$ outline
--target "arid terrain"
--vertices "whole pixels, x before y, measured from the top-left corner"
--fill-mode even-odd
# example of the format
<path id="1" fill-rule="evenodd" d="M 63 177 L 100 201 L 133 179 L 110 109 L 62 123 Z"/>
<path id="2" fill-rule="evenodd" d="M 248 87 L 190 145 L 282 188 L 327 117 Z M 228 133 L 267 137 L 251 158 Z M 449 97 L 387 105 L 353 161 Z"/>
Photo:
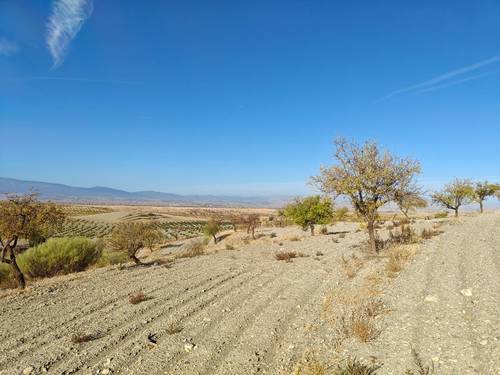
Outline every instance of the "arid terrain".
<path id="1" fill-rule="evenodd" d="M 500 297 L 499 276 L 500 216 L 497 212 L 455 220 L 443 219 L 419 220 L 413 225 L 417 230 L 439 228 L 439 234 L 414 245 L 405 245 L 409 250 L 400 270 L 388 266 L 390 254 L 384 250 L 375 256 L 365 249 L 366 233 L 354 222 L 342 222 L 328 228 L 328 233 L 314 236 L 295 227 L 259 227 L 257 240 L 250 240 L 245 231 L 225 231 L 226 237 L 216 245 L 209 244 L 204 255 L 183 258 L 175 257 L 189 247 L 193 239 L 174 241 L 155 251 L 143 253 L 144 266 L 118 265 L 33 282 L 25 292 L 3 291 L 0 300 L 0 374 L 74 373 L 103 374 L 276 374 L 307 373 L 309 367 L 317 363 L 329 370 L 351 357 L 364 362 L 383 365 L 376 374 L 402 374 L 408 369 L 416 371 L 414 353 L 437 374 L 500 374 L 500 318 L 498 312 Z M 349 307 L 369 302 L 377 311 L 366 317 L 364 332 L 348 329 Z M 276 255 L 294 251 L 297 257 L 288 261 L 278 260 Z M 131 295 L 143 293 L 140 303 L 130 304 Z M 383 227 L 378 231 L 385 237 L 388 231 Z"/>

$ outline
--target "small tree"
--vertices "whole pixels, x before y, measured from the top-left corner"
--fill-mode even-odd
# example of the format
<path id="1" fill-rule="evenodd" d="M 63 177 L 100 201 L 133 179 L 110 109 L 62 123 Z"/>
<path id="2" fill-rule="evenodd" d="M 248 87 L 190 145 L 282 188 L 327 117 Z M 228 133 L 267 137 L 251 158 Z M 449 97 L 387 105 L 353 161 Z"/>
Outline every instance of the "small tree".
<path id="1" fill-rule="evenodd" d="M 115 250 L 125 252 L 134 263 L 141 264 L 141 262 L 136 255 L 137 251 L 146 246 L 150 237 L 158 235 L 159 230 L 145 223 L 139 222 L 127 222 L 115 226 L 108 241 L 110 246 Z"/>
<path id="2" fill-rule="evenodd" d="M 146 232 L 144 235 L 144 246 L 148 248 L 152 251 L 156 245 L 160 244 L 165 240 L 165 236 L 163 232 L 158 228 L 153 225 L 155 224 L 149 224 L 145 230 Z"/>
<path id="3" fill-rule="evenodd" d="M 335 140 L 336 150 L 335 157 L 337 164 L 328 168 L 321 167 L 320 175 L 312 178 L 312 183 L 325 193 L 334 194 L 335 198 L 339 196 L 345 196 L 349 198 L 355 210 L 366 222 L 369 235 L 370 248 L 374 251 L 378 251 L 377 246 L 375 228 L 379 208 L 388 203 L 395 200 L 395 194 L 403 187 L 412 185 L 414 177 L 420 172 L 420 166 L 418 162 L 410 159 L 401 159 L 388 152 L 382 153 L 375 142 L 367 142 L 362 147 L 343 138 L 339 138 Z"/>
<path id="4" fill-rule="evenodd" d="M 463 205 L 471 203 L 474 199 L 475 194 L 474 191 L 474 187 L 471 181 L 466 179 L 456 179 L 445 186 L 443 190 L 436 192 L 432 194 L 432 201 L 439 206 L 455 211 L 455 217 L 459 217 L 459 208 Z"/>
<path id="5" fill-rule="evenodd" d="M 238 226 L 240 226 L 243 220 L 242 219 L 241 215 L 237 214 L 231 214 L 229 217 L 229 221 L 232 227 L 234 232 L 237 232 Z"/>
<path id="6" fill-rule="evenodd" d="M 16 261 L 16 249 L 21 239 L 30 240 L 36 239 L 40 242 L 54 234 L 61 226 L 65 216 L 63 211 L 56 205 L 51 203 L 42 203 L 38 201 L 36 194 L 19 195 L 11 194 L 6 194 L 6 200 L 0 202 L 0 232 L 1 262 L 9 264 L 13 275 L 18 285 L 18 287 L 24 289 L 26 285 L 25 278 Z"/>
<path id="7" fill-rule="evenodd" d="M 248 214 L 250 215 L 243 217 L 243 221 L 247 228 L 247 234 L 252 234 L 252 238 L 255 240 L 256 239 L 255 235 L 255 231 L 256 227 L 260 224 L 260 219 L 258 214 Z"/>
<path id="8" fill-rule="evenodd" d="M 497 191 L 500 191 L 500 186 L 496 184 L 492 184 L 487 181 L 482 182 L 476 182 L 474 186 L 474 199 L 480 206 L 480 212 L 483 213 L 484 211 L 483 205 L 485 200 L 489 197 L 494 196 Z"/>
<path id="9" fill-rule="evenodd" d="M 204 229 L 204 233 L 208 236 L 209 236 L 213 237 L 215 245 L 217 242 L 217 233 L 220 232 L 221 228 L 219 221 L 218 221 L 214 219 L 210 219 L 205 225 Z"/>
<path id="10" fill-rule="evenodd" d="M 304 199 L 296 198 L 294 203 L 288 205 L 285 209 L 285 215 L 291 219 L 296 224 L 302 227 L 303 230 L 310 229 L 312 237 L 314 234 L 314 224 L 327 224 L 331 222 L 334 216 L 331 199 L 327 198 L 322 198 L 318 195 L 305 198 Z"/>
<path id="11" fill-rule="evenodd" d="M 426 208 L 428 205 L 428 201 L 421 197 L 419 193 L 415 191 L 402 191 L 395 194 L 395 202 L 400 210 L 406 218 L 409 218 L 409 212 L 415 210 L 419 208 Z"/>

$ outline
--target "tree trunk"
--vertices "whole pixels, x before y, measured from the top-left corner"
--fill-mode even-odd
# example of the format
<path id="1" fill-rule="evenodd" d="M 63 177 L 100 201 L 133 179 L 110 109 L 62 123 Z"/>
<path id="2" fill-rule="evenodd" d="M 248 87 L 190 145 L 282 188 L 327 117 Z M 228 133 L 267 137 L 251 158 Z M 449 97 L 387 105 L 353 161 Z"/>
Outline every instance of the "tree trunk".
<path id="1" fill-rule="evenodd" d="M 131 254 L 129 256 L 132 261 L 134 261 L 134 263 L 138 265 L 143 263 L 139 259 L 135 254 L 135 253 Z"/>
<path id="2" fill-rule="evenodd" d="M 369 221 L 367 224 L 368 231 L 369 235 L 369 239 L 370 247 L 373 252 L 378 252 L 376 241 L 375 230 L 375 225 L 374 221 Z"/>
<path id="3" fill-rule="evenodd" d="M 311 237 L 312 236 L 314 236 L 315 235 L 314 230 L 314 224 L 310 224 Z"/>
<path id="4" fill-rule="evenodd" d="M 215 234 L 213 234 L 214 244 L 218 243 L 217 242 L 217 238 Z"/>
<path id="5" fill-rule="evenodd" d="M 17 264 L 16 257 L 14 252 L 14 248 L 11 247 L 9 252 L 10 254 L 10 266 L 19 288 L 21 289 L 25 289 L 26 285 L 25 278 L 22 272 Z"/>
<path id="6" fill-rule="evenodd" d="M 251 231 L 252 233 L 252 237 L 255 241 L 256 238 L 255 237 L 255 227 L 252 227 Z"/>
<path id="7" fill-rule="evenodd" d="M 483 213 L 484 209 L 483 211 L 483 201 L 481 200 L 479 201 L 480 209 L 480 213 Z"/>
<path id="8" fill-rule="evenodd" d="M 454 208 L 455 213 L 455 217 L 458 218 L 459 216 L 459 210 L 457 207 L 455 210 Z"/>

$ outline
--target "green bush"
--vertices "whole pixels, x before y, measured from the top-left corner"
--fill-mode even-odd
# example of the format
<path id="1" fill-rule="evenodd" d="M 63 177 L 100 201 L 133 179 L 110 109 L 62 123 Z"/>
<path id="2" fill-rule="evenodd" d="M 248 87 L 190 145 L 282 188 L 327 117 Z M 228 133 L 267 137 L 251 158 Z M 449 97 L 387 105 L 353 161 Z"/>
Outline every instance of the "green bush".
<path id="1" fill-rule="evenodd" d="M 11 273 L 9 264 L 4 263 L 0 263 L 0 287 L 4 288 L 8 288 L 12 287 L 13 282 L 15 286 L 14 280 Z"/>
<path id="2" fill-rule="evenodd" d="M 434 215 L 434 217 L 438 219 L 441 218 L 447 218 L 448 216 L 448 212 L 446 211 L 441 211 L 443 212 L 439 212 Z"/>
<path id="3" fill-rule="evenodd" d="M 38 246 L 29 249 L 18 257 L 18 263 L 22 271 L 31 278 L 42 277 L 49 277 L 57 275 L 83 271 L 88 267 L 98 261 L 102 254 L 102 246 L 94 241 L 81 237 L 68 238 L 53 238 Z"/>
<path id="4" fill-rule="evenodd" d="M 104 267 L 109 265 L 113 265 L 117 264 L 126 263 L 130 260 L 129 259 L 126 253 L 118 251 L 103 251 L 102 255 L 96 263 L 95 266 L 98 267 Z"/>

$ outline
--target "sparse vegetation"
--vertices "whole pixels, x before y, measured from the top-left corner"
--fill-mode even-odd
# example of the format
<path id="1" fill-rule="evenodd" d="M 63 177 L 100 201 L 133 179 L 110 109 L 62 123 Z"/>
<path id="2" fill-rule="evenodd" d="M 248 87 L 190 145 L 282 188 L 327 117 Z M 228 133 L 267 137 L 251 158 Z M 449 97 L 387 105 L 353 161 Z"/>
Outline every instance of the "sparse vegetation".
<path id="1" fill-rule="evenodd" d="M 406 218 L 409 218 L 409 213 L 417 209 L 425 208 L 428 206 L 428 202 L 421 195 L 420 189 L 415 185 L 413 185 L 402 187 L 395 193 L 395 198 L 394 200 L 400 210 Z"/>
<path id="2" fill-rule="evenodd" d="M 393 274 L 397 273 L 403 270 L 405 263 L 412 259 L 415 255 L 417 250 L 416 246 L 406 245 L 400 245 L 398 246 L 394 246 L 389 249 L 388 259 L 386 265 L 386 270 Z"/>
<path id="3" fill-rule="evenodd" d="M 282 261 L 291 262 L 292 259 L 299 257 L 304 257 L 304 254 L 294 251 L 280 251 L 276 253 L 275 254 L 275 258 L 278 260 Z"/>
<path id="4" fill-rule="evenodd" d="M 331 199 L 324 197 L 323 199 L 318 195 L 302 199 L 300 198 L 296 198 L 294 203 L 288 205 L 285 209 L 285 215 L 296 224 L 300 226 L 304 230 L 310 229 L 311 235 L 314 235 L 314 226 L 317 224 L 327 224 L 332 221 L 334 214 Z"/>
<path id="5" fill-rule="evenodd" d="M 99 336 L 95 334 L 86 334 L 79 332 L 77 332 L 71 336 L 71 342 L 74 344 L 79 344 L 95 340 L 95 339 L 99 338 Z"/>
<path id="6" fill-rule="evenodd" d="M 338 365 L 333 372 L 333 375 L 375 375 L 381 367 L 380 365 L 366 364 L 350 356 L 344 363 Z"/>
<path id="7" fill-rule="evenodd" d="M 255 230 L 260 224 L 260 220 L 259 215 L 255 214 L 250 214 L 248 215 L 243 217 L 243 223 L 246 225 L 247 229 L 247 234 L 251 234 L 253 239 L 255 240 L 256 239 L 255 234 Z"/>
<path id="8" fill-rule="evenodd" d="M 327 375 L 327 367 L 316 358 L 313 354 L 308 352 L 303 355 L 303 357 L 295 366 L 290 375 Z"/>
<path id="9" fill-rule="evenodd" d="M 123 252 L 117 251 L 103 250 L 102 254 L 98 261 L 96 262 L 95 266 L 99 268 L 100 267 L 104 267 L 109 265 L 122 264 L 127 262 L 128 260 L 128 256 Z"/>
<path id="10" fill-rule="evenodd" d="M 129 296 L 129 303 L 135 305 L 147 300 L 148 300 L 148 297 L 141 291 L 134 293 Z"/>
<path id="11" fill-rule="evenodd" d="M 399 159 L 388 152 L 382 153 L 374 142 L 367 142 L 363 147 L 342 138 L 335 140 L 336 148 L 335 158 L 338 164 L 328 168 L 322 168 L 319 176 L 313 178 L 313 182 L 319 189 L 325 193 L 349 198 L 355 210 L 366 222 L 369 235 L 369 241 L 372 251 L 378 251 L 376 239 L 375 224 L 378 218 L 378 209 L 388 203 L 395 200 L 395 196 L 401 189 L 405 189 L 413 184 L 413 180 L 416 174 L 420 173 L 420 166 L 418 162 L 408 159 Z"/>
<path id="12" fill-rule="evenodd" d="M 476 182 L 474 185 L 474 199 L 480 206 L 480 213 L 484 213 L 484 201 L 488 198 L 495 195 L 500 189 L 500 185 L 496 184 L 492 184 L 487 181 L 482 182 Z"/>
<path id="13" fill-rule="evenodd" d="M 5 200 L 0 202 L 0 239 L 1 255 L 0 262 L 10 265 L 10 271 L 16 281 L 18 287 L 24 289 L 26 285 L 25 277 L 17 262 L 17 247 L 22 239 L 27 240 L 32 243 L 39 243 L 51 236 L 61 224 L 64 219 L 64 214 L 57 205 L 46 203 L 42 203 L 38 201 L 36 194 L 18 195 L 7 194 Z"/>
<path id="14" fill-rule="evenodd" d="M 428 229 L 424 228 L 421 232 L 421 233 L 420 237 L 425 240 L 431 239 L 432 238 L 442 233 L 442 231 L 440 231 L 433 229 Z"/>
<path id="15" fill-rule="evenodd" d="M 151 238 L 155 239 L 159 238 L 158 229 L 148 224 L 140 222 L 127 222 L 116 226 L 113 231 L 111 237 L 108 241 L 109 245 L 116 251 L 121 251 L 127 254 L 132 261 L 137 264 L 141 264 L 141 262 L 136 255 L 137 251 L 144 247 L 146 243 L 150 243 Z"/>
<path id="16" fill-rule="evenodd" d="M 420 239 L 415 230 L 411 226 L 407 225 L 403 225 L 399 230 L 397 229 L 389 231 L 389 237 L 388 242 L 391 244 L 412 244 L 420 242 Z"/>
<path id="17" fill-rule="evenodd" d="M 404 375 L 430 375 L 434 373 L 434 366 L 432 362 L 430 366 L 424 364 L 424 363 L 420 356 L 414 348 L 412 348 L 412 353 L 414 364 L 415 369 L 411 370 L 410 369 L 406 371 Z"/>
<path id="18" fill-rule="evenodd" d="M 204 234 L 208 236 L 213 238 L 215 245 L 217 242 L 217 234 L 219 233 L 221 229 L 220 224 L 217 220 L 213 219 L 210 219 L 205 225 L 204 230 Z"/>
<path id="19" fill-rule="evenodd" d="M 177 254 L 176 253 L 175 258 L 190 258 L 200 256 L 205 254 L 205 250 L 207 245 L 202 241 L 200 240 L 196 240 L 191 242 L 186 246 L 186 248 L 181 251 Z"/>
<path id="20" fill-rule="evenodd" d="M 335 221 L 344 221 L 349 213 L 349 211 L 347 207 L 340 207 L 335 210 L 335 212 L 334 217 Z"/>
<path id="21" fill-rule="evenodd" d="M 346 258 L 346 257 L 342 256 L 341 261 L 342 259 L 342 267 L 348 279 L 352 279 L 353 278 L 357 275 L 358 271 L 362 268 L 364 263 L 362 259 L 358 257 L 354 254 L 350 255 L 352 256 Z"/>
<path id="22" fill-rule="evenodd" d="M 376 338 L 381 333 L 375 323 L 375 318 L 385 311 L 383 304 L 379 299 L 366 294 L 362 291 L 358 291 L 346 289 L 333 289 L 325 298 L 323 305 L 323 319 L 330 321 L 341 338 L 355 337 L 363 342 L 368 342 Z"/>
<path id="23" fill-rule="evenodd" d="M 45 277 L 49 277 L 76 272 L 80 272 L 99 261 L 103 249 L 96 242 L 86 238 L 77 237 L 73 238 L 52 238 L 40 245 L 29 249 L 18 257 L 19 264 L 24 273 L 32 278 Z"/>
<path id="24" fill-rule="evenodd" d="M 474 188 L 470 180 L 465 180 L 455 179 L 454 181 L 444 187 L 443 191 L 436 192 L 432 194 L 432 199 L 434 203 L 443 207 L 455 211 L 455 217 L 459 217 L 459 208 L 463 205 L 468 204 L 472 202 L 474 198 Z"/>
<path id="25" fill-rule="evenodd" d="M 442 211 L 440 212 L 436 212 L 438 213 L 434 214 L 434 218 L 439 219 L 447 218 L 448 216 L 448 212 L 446 211 Z"/>
<path id="26" fill-rule="evenodd" d="M 182 332 L 183 328 L 181 324 L 175 321 L 172 321 L 168 323 L 166 330 L 167 334 L 172 335 Z"/>

